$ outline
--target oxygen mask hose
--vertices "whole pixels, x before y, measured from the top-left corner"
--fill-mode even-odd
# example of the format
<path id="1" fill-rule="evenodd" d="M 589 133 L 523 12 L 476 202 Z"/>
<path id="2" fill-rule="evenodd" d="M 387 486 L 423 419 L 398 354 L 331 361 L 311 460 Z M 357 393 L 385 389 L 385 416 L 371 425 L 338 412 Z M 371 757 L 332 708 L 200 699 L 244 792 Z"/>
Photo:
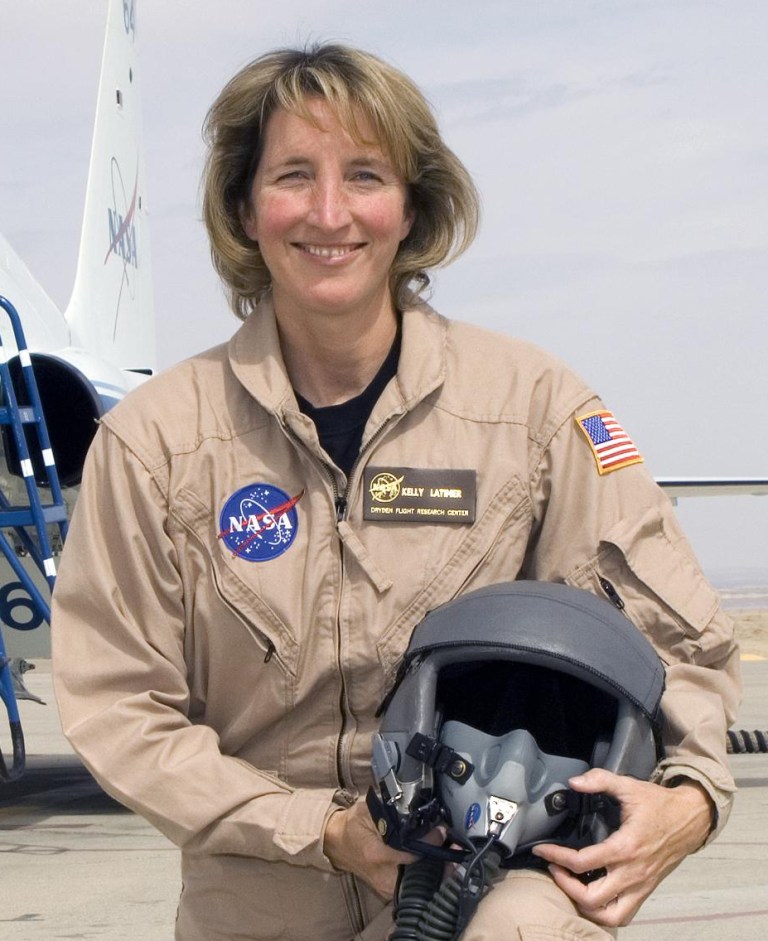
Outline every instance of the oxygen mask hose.
<path id="1" fill-rule="evenodd" d="M 401 881 L 395 914 L 395 927 L 389 941 L 456 941 L 464 930 L 479 902 L 498 875 L 502 854 L 491 848 L 493 840 L 489 840 L 465 863 L 459 865 L 446 879 L 442 880 L 444 864 L 440 859 L 424 857 L 405 867 Z"/>
<path id="2" fill-rule="evenodd" d="M 440 887 L 445 863 L 437 858 L 424 856 L 403 867 L 397 894 L 395 913 L 395 927 L 390 937 L 390 941 L 419 941 L 423 937 L 419 930 L 421 919 L 429 903 Z"/>

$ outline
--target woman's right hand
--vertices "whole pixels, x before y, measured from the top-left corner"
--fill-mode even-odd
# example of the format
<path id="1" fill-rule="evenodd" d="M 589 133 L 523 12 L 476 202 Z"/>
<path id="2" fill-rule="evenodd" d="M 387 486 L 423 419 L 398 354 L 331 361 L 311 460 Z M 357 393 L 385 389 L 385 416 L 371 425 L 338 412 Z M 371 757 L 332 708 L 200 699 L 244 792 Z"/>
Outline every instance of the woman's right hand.
<path id="1" fill-rule="evenodd" d="M 377 830 L 364 801 L 359 801 L 348 809 L 340 810 L 332 814 L 327 823 L 324 838 L 323 849 L 326 856 L 337 870 L 349 872 L 361 878 L 382 898 L 389 900 L 393 897 L 398 877 L 398 866 L 413 862 L 417 857 L 411 854 L 393 849 L 385 844 Z M 441 831 L 435 831 L 435 836 L 430 834 L 429 842 L 442 842 L 442 832 L 437 840 L 437 834 Z"/>

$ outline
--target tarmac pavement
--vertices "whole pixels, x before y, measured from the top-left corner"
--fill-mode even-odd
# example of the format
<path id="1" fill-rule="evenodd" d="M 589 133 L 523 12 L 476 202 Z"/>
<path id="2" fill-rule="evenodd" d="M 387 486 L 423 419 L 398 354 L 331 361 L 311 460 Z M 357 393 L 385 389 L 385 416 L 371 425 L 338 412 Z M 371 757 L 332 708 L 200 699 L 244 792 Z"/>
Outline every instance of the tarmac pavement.
<path id="1" fill-rule="evenodd" d="M 171 941 L 180 885 L 177 849 L 149 825 L 105 796 L 75 758 L 60 731 L 52 693 L 49 661 L 40 660 L 25 678 L 28 688 L 47 702 L 44 706 L 23 700 L 20 704 L 28 752 L 27 772 L 21 782 L 0 786 L 0 940 L 8 941 L 53 941 L 57 939 L 102 939 L 106 941 Z M 620 941 L 761 941 L 768 938 L 768 753 L 730 757 L 740 791 L 728 826 L 716 842 L 684 862 L 658 889 L 642 908 L 631 926 L 619 932 Z M 768 730 L 768 660 L 744 658 L 745 699 L 735 728 Z M 0 739 L 5 755 L 8 751 L 7 728 L 0 727 Z"/>

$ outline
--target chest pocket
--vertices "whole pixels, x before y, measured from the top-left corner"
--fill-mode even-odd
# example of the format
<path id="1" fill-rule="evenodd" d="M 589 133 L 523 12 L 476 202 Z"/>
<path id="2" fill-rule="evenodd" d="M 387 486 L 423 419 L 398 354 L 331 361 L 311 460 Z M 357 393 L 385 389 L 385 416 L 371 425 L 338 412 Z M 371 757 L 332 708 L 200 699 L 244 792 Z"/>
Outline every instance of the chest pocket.
<path id="1" fill-rule="evenodd" d="M 177 491 L 170 514 L 193 544 L 180 548 L 179 557 L 186 584 L 191 592 L 209 592 L 211 581 L 216 595 L 229 611 L 249 632 L 263 651 L 265 660 L 276 660 L 282 668 L 292 675 L 296 674 L 299 652 L 298 641 L 293 631 L 259 595 L 247 579 L 252 567 L 261 564 L 275 566 L 280 560 L 264 563 L 251 563 L 233 556 L 217 537 L 217 522 L 210 508 L 188 489 Z M 275 571 L 275 575 L 279 580 L 281 574 Z"/>

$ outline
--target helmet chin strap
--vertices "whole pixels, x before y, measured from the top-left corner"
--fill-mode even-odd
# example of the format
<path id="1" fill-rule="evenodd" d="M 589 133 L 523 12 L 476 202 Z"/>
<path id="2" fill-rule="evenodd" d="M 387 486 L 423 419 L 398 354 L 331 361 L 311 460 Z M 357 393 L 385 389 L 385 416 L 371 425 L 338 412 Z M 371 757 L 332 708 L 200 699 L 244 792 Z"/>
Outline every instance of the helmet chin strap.
<path id="1" fill-rule="evenodd" d="M 460 863 L 466 859 L 469 850 L 451 846 L 440 846 L 426 842 L 421 838 L 443 821 L 442 807 L 436 797 L 420 806 L 411 814 L 406 824 L 392 801 L 387 800 L 383 793 L 385 789 L 381 787 L 383 800 L 377 794 L 375 788 L 370 786 L 366 795 L 366 804 L 377 829 L 385 843 L 393 848 L 446 862 Z"/>

